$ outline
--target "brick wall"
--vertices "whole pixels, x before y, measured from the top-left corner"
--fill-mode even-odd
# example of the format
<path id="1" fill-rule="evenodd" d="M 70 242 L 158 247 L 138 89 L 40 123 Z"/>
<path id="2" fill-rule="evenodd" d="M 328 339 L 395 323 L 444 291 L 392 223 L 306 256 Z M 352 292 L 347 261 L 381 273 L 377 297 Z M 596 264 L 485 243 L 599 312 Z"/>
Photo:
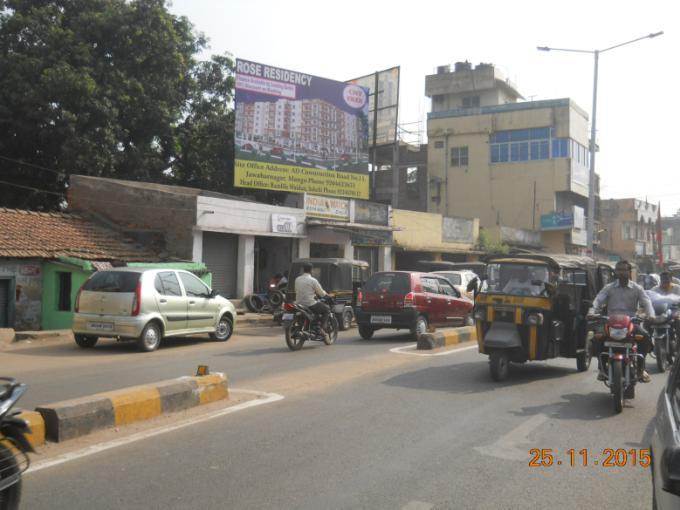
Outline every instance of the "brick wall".
<path id="1" fill-rule="evenodd" d="M 163 250 L 170 256 L 188 260 L 192 260 L 193 238 L 192 230 L 196 221 L 196 200 L 200 190 L 188 188 L 75 175 L 71 175 L 68 197 L 69 210 L 91 216 L 108 223 L 113 227 L 144 242 L 156 239 L 160 236 L 164 242 Z"/>

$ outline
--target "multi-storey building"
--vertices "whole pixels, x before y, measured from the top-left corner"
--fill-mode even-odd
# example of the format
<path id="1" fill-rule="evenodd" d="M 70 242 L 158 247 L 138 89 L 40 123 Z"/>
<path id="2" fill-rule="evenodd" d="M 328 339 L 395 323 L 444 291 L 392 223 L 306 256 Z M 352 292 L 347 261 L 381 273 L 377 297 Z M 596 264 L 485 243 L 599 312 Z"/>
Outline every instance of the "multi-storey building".
<path id="1" fill-rule="evenodd" d="M 599 248 L 615 256 L 640 263 L 646 260 L 653 261 L 657 256 L 656 238 L 656 225 L 658 210 L 656 205 L 643 200 L 629 198 L 625 199 L 607 199 L 600 202 L 602 222 L 602 229 L 599 236 L 600 240 Z"/>
<path id="2" fill-rule="evenodd" d="M 362 126 L 357 117 L 321 99 L 301 100 L 292 100 L 280 99 L 272 102 L 237 103 L 236 128 L 236 135 L 238 139 L 260 142 L 288 149 L 326 157 L 349 155 L 362 151 Z"/>
<path id="3" fill-rule="evenodd" d="M 662 229 L 663 257 L 665 262 L 680 262 L 680 214 L 676 213 L 675 216 L 662 218 Z"/>
<path id="4" fill-rule="evenodd" d="M 432 99 L 432 111 L 428 115 L 428 174 L 429 180 L 428 211 L 450 216 L 479 218 L 481 227 L 490 229 L 502 226 L 516 229 L 540 231 L 542 245 L 551 252 L 584 253 L 586 248 L 586 216 L 589 186 L 588 114 L 568 98 L 550 100 L 518 102 L 522 97 L 516 86 L 491 64 L 480 64 L 473 68 L 471 64 L 458 62 L 452 72 L 448 66 L 441 66 L 435 74 L 426 77 L 425 93 Z"/>

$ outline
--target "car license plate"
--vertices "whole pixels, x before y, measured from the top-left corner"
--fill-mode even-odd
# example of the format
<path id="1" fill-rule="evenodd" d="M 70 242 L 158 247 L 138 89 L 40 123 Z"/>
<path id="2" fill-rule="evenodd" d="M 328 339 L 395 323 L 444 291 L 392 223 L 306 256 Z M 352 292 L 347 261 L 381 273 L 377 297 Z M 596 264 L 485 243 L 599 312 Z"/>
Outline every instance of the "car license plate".
<path id="1" fill-rule="evenodd" d="M 284 315 L 283 313 L 282 320 L 285 321 L 293 321 L 294 317 L 294 314 L 289 313 L 285 313 Z"/>
<path id="2" fill-rule="evenodd" d="M 392 316 L 372 315 L 370 320 L 371 324 L 391 324 L 392 320 Z"/>
<path id="3" fill-rule="evenodd" d="M 604 345 L 605 347 L 626 348 L 632 348 L 634 344 L 630 343 L 609 342 L 605 342 Z"/>
<path id="4" fill-rule="evenodd" d="M 113 329 L 113 323 L 91 322 L 89 323 L 88 324 L 88 329 L 92 330 L 105 331 L 112 331 Z"/>

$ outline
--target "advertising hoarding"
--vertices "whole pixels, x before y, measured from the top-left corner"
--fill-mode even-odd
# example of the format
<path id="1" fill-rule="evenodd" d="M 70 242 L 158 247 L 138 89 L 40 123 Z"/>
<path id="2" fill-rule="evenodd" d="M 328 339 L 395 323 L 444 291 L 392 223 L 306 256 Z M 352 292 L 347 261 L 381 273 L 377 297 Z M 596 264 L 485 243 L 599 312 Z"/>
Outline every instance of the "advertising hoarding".
<path id="1" fill-rule="evenodd" d="M 235 112 L 235 186 L 250 188 L 357 198 L 368 198 L 368 90 L 358 85 L 345 83 L 253 62 L 236 59 Z"/>
<path id="2" fill-rule="evenodd" d="M 349 200 L 304 194 L 304 209 L 307 216 L 345 221 L 350 221 L 350 204 Z"/>
<path id="3" fill-rule="evenodd" d="M 394 67 L 389 69 L 378 72 L 378 104 L 376 138 L 376 145 L 381 145 L 394 143 L 397 133 L 400 67 Z M 373 145 L 373 131 L 375 100 L 375 72 L 349 81 L 348 82 L 367 88 L 369 92 L 369 119 L 368 138 L 369 144 Z"/>

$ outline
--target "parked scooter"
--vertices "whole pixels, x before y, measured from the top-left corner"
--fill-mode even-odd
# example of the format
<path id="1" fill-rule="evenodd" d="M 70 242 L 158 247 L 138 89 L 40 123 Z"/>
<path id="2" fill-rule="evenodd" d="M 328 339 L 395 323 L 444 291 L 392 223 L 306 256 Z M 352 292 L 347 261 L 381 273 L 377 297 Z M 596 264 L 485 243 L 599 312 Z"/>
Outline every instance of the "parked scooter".
<path id="1" fill-rule="evenodd" d="M 21 495 L 22 474 L 29 467 L 30 461 L 27 454 L 34 451 L 26 436 L 30 433 L 30 427 L 26 421 L 18 417 L 18 411 L 11 411 L 14 406 L 27 389 L 26 385 L 18 383 L 13 378 L 0 378 L 0 510 L 13 510 L 18 509 Z"/>
<path id="2" fill-rule="evenodd" d="M 338 335 L 339 325 L 335 314 L 331 313 L 328 319 L 326 331 L 329 334 L 327 339 L 323 334 L 320 323 L 320 317 L 318 316 L 307 307 L 298 304 L 290 303 L 285 303 L 282 319 L 282 324 L 284 328 L 286 343 L 290 350 L 295 351 L 300 350 L 306 341 L 321 341 L 328 345 L 333 344 L 336 340 Z M 320 299 L 332 309 L 335 303 L 332 297 L 328 295 Z"/>

